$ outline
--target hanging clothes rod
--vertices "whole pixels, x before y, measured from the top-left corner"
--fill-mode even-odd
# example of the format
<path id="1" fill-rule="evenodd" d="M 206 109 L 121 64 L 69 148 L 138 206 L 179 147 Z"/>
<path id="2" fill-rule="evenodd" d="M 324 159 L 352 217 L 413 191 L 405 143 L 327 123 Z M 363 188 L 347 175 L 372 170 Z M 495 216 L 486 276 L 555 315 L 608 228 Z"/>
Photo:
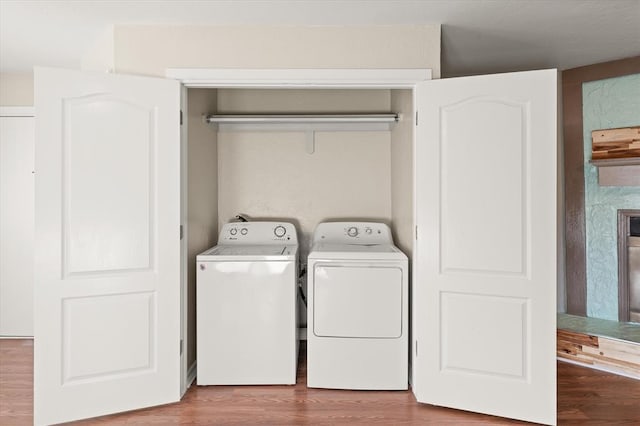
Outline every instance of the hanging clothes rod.
<path id="1" fill-rule="evenodd" d="M 394 113 L 386 113 L 384 114 L 245 114 L 241 115 L 219 114 L 211 114 L 206 116 L 207 123 L 229 124 L 284 123 L 393 123 L 398 121 L 398 115 Z"/>

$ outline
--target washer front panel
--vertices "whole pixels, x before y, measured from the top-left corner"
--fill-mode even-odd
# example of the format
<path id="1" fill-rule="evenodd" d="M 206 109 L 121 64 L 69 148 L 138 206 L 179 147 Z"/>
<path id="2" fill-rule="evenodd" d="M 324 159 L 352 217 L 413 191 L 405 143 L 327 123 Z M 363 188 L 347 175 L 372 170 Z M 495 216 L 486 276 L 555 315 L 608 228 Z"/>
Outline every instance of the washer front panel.
<path id="1" fill-rule="evenodd" d="M 260 261 L 252 262 L 232 261 L 212 262 L 198 262 L 197 273 L 197 339 L 198 385 L 288 384 L 296 384 L 297 350 L 297 313 L 296 309 L 297 293 L 297 261 Z"/>

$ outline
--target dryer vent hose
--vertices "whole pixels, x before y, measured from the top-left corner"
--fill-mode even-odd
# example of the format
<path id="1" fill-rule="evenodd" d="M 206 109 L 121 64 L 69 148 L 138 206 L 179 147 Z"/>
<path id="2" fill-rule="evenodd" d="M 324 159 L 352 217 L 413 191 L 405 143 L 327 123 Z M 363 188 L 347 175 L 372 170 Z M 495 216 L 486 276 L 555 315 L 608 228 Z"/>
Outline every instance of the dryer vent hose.
<path id="1" fill-rule="evenodd" d="M 239 221 L 240 222 L 248 222 L 249 220 L 249 218 L 243 214 L 239 214 L 235 216 L 235 219 Z"/>
<path id="2" fill-rule="evenodd" d="M 307 307 L 307 300 L 302 288 L 302 287 L 299 283 L 298 288 L 298 293 L 305 307 Z"/>
<path id="3" fill-rule="evenodd" d="M 305 264 L 301 264 L 299 270 L 299 274 L 297 282 L 298 286 L 298 293 L 305 307 L 307 307 L 307 300 L 303 290 L 303 285 L 305 281 L 306 277 L 306 266 Z"/>

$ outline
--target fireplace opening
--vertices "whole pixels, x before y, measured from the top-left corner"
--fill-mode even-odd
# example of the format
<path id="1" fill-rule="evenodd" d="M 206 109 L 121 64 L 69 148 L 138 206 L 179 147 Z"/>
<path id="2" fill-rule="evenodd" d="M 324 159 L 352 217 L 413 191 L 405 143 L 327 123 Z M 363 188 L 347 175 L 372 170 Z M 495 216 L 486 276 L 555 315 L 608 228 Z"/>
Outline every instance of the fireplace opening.
<path id="1" fill-rule="evenodd" d="M 619 321 L 628 322 L 640 323 L 640 210 L 618 210 L 618 254 L 619 298 Z"/>

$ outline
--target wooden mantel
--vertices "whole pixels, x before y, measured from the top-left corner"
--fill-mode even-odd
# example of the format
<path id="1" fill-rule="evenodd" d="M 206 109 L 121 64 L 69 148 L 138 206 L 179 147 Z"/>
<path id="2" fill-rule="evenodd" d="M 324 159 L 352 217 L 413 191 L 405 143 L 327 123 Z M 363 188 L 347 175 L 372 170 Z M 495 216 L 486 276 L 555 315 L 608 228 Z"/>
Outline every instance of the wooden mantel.
<path id="1" fill-rule="evenodd" d="M 592 160 L 607 160 L 621 158 L 636 158 L 640 161 L 640 126 L 597 130 L 592 131 Z"/>
<path id="2" fill-rule="evenodd" d="M 598 177 L 600 186 L 640 186 L 640 126 L 596 130 L 592 131 L 592 164 L 599 168 Z"/>

